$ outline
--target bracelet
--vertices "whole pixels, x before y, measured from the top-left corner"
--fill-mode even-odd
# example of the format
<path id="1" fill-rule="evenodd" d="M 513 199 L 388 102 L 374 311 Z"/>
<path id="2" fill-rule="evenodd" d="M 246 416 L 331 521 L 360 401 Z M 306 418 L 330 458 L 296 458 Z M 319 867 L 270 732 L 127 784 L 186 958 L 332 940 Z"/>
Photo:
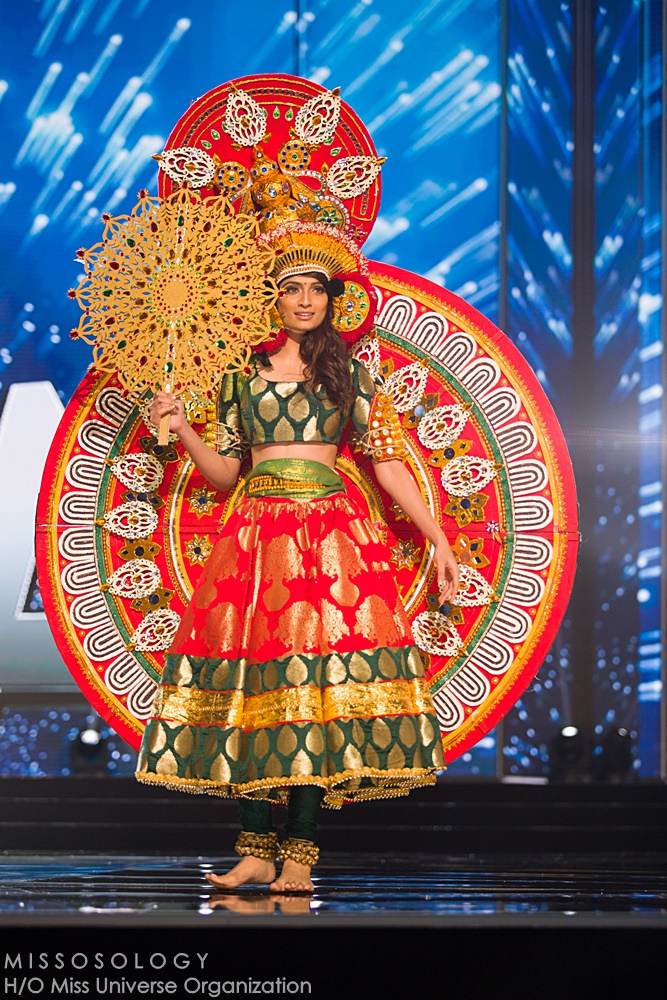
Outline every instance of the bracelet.
<path id="1" fill-rule="evenodd" d="M 278 856 L 278 840 L 275 832 L 271 832 L 267 834 L 258 834 L 246 831 L 242 831 L 239 835 L 235 845 L 235 850 L 238 855 L 243 856 L 253 856 L 261 859 L 272 860 Z"/>
<path id="2" fill-rule="evenodd" d="M 310 841 L 293 838 L 288 838 L 281 844 L 278 856 L 279 860 L 284 861 L 289 859 L 306 866 L 312 866 L 316 864 L 319 858 L 319 849 L 316 844 Z"/>

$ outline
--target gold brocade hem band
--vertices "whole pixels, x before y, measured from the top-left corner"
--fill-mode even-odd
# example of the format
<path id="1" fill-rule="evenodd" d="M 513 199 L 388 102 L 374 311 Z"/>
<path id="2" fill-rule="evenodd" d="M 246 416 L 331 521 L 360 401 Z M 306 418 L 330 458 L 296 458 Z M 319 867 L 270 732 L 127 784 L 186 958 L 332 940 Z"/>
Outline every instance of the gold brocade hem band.
<path id="1" fill-rule="evenodd" d="M 319 849 L 316 844 L 310 841 L 293 838 L 286 838 L 281 845 L 278 854 L 278 860 L 284 861 L 291 860 L 299 864 L 311 867 L 317 863 L 319 859 Z"/>
<path id="2" fill-rule="evenodd" d="M 248 697 L 240 690 L 219 692 L 165 685 L 159 687 L 150 718 L 190 725 L 211 725 L 242 728 L 245 732 L 297 721 L 307 721 L 323 724 L 342 718 L 369 718 L 431 713 L 433 709 L 428 684 L 424 678 L 411 678 L 392 681 L 352 682 L 327 687 L 323 689 L 307 686 L 284 688 Z"/>
<path id="3" fill-rule="evenodd" d="M 209 779 L 188 778 L 136 770 L 135 777 L 139 782 L 194 794 L 208 794 L 228 798 L 268 798 L 270 792 L 279 792 L 275 801 L 286 802 L 292 787 L 310 785 L 326 789 L 322 805 L 336 810 L 346 803 L 396 797 L 406 795 L 413 789 L 436 784 L 435 771 L 442 768 L 410 768 L 383 770 L 366 767 L 356 770 L 347 770 L 328 777 L 312 775 L 262 779 L 237 785 L 225 784 Z M 363 778 L 372 778 L 377 784 L 361 787 L 353 787 Z"/>
<path id="4" fill-rule="evenodd" d="M 279 847 L 276 833 L 272 832 L 265 834 L 259 834 L 247 831 L 242 831 L 238 837 L 235 846 L 236 853 L 240 856 L 252 856 L 263 859 L 272 860 L 279 856 Z"/>

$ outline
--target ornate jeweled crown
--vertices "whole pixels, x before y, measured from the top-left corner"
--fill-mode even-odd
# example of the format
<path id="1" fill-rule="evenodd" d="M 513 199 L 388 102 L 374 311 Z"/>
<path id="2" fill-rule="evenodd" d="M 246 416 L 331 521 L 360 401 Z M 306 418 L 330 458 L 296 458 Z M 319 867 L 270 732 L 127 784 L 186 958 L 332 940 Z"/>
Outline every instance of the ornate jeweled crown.
<path id="1" fill-rule="evenodd" d="M 363 255 L 359 248 L 370 231 L 379 207 L 380 171 L 384 158 L 377 156 L 368 132 L 353 112 L 340 98 L 339 89 L 328 91 L 309 81 L 283 75 L 248 77 L 219 87 L 194 103 L 175 128 L 164 151 L 159 155 L 161 195 L 182 182 L 224 196 L 239 213 L 255 218 L 261 232 L 260 243 L 277 253 L 272 277 L 277 280 L 316 269 L 328 278 L 337 276 L 345 279 L 344 303 L 336 309 L 335 324 L 348 341 L 364 334 L 372 323 L 374 300 Z"/>

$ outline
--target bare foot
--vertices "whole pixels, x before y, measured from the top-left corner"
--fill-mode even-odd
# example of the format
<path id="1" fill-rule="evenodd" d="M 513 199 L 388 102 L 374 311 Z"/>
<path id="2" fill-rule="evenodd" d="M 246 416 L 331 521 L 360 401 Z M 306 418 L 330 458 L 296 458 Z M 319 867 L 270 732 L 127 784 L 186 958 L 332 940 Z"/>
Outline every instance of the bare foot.
<path id="1" fill-rule="evenodd" d="M 273 863 L 264 859 L 257 858 L 251 855 L 246 855 L 225 875 L 217 875 L 209 872 L 205 878 L 217 888 L 232 889 L 246 883 L 268 883 L 275 879 L 275 867 Z"/>
<path id="2" fill-rule="evenodd" d="M 310 866 L 306 865 L 300 864 L 290 859 L 285 859 L 280 877 L 271 883 L 269 888 L 271 892 L 282 893 L 307 892 L 312 893 L 314 890 L 314 885 L 310 878 Z"/>

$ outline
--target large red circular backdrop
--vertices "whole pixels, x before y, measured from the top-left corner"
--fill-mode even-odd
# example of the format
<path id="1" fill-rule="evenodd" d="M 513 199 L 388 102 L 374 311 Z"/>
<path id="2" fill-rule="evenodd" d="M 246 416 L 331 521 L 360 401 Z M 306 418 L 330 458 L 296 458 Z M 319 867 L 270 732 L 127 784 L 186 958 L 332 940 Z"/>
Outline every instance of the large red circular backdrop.
<path id="1" fill-rule="evenodd" d="M 382 527 L 401 593 L 423 655 L 442 732 L 446 761 L 463 754 L 501 719 L 532 680 L 553 641 L 567 605 L 574 574 L 578 538 L 574 482 L 564 439 L 544 392 L 523 358 L 500 330 L 451 292 L 406 271 L 371 262 L 371 275 L 378 298 L 377 336 L 359 343 L 356 353 L 395 402 L 409 443 L 409 465 L 432 512 L 445 529 L 462 567 L 462 588 L 444 616 L 435 602 L 435 570 L 429 545 L 375 483 L 370 463 L 344 444 L 337 464 L 348 488 L 367 505 L 371 519 Z M 38 507 L 37 558 L 45 609 L 63 658 L 91 703 L 119 734 L 138 748 L 168 644 L 217 535 L 239 492 L 222 495 L 202 480 L 177 441 L 159 455 L 141 411 L 123 396 L 114 378 L 89 371 L 67 407 L 47 460 Z M 200 432 L 214 434 L 214 413 L 201 413 Z"/>

